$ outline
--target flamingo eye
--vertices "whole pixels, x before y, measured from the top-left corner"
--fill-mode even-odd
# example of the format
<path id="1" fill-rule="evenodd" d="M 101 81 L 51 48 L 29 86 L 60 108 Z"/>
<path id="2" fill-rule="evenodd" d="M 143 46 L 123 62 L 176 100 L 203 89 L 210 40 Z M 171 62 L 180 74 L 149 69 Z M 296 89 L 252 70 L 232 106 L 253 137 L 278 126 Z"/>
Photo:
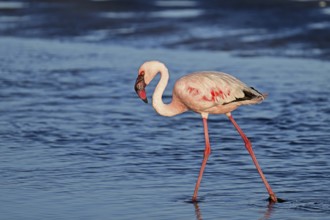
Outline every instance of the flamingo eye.
<path id="1" fill-rule="evenodd" d="M 136 78 L 135 89 L 136 93 L 138 91 L 144 90 L 146 86 L 146 84 L 144 80 L 144 75 L 138 75 L 137 80 Z"/>
<path id="2" fill-rule="evenodd" d="M 136 89 L 139 90 L 145 89 L 144 88 L 143 84 L 140 83 L 136 85 Z"/>

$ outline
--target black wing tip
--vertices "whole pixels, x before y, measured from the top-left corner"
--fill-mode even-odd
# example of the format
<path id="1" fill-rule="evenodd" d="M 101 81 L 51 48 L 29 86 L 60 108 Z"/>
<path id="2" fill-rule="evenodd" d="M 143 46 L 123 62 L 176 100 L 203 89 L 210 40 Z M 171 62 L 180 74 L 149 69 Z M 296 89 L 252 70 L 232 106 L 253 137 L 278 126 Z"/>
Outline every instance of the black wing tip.
<path id="1" fill-rule="evenodd" d="M 254 91 L 258 93 L 259 94 L 256 94 L 252 92 L 247 90 L 243 90 L 244 96 L 239 98 L 236 98 L 235 100 L 222 104 L 224 105 L 236 102 L 240 102 L 252 100 L 259 100 L 256 102 L 259 102 L 265 99 L 268 95 L 269 94 L 263 94 L 258 91 L 252 87 L 249 87 Z"/>
<path id="2" fill-rule="evenodd" d="M 268 93 L 262 93 L 257 90 L 253 87 L 249 87 L 256 92 L 265 99 L 266 98 L 268 97 Z M 258 97 L 258 96 L 257 95 L 257 97 Z"/>

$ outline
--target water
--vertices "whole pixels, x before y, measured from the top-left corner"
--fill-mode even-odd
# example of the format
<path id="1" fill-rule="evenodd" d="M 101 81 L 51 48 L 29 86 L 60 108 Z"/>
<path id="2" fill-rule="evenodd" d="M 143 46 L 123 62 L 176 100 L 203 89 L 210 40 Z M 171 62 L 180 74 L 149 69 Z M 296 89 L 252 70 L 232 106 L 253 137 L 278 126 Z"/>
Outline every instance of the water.
<path id="1" fill-rule="evenodd" d="M 0 219 L 319 219 L 328 219 L 330 212 L 329 188 L 330 180 L 329 128 L 330 63 L 323 59 L 309 59 L 266 56 L 240 57 L 230 52 L 208 50 L 198 50 L 155 48 L 134 48 L 132 44 L 122 45 L 127 39 L 122 39 L 122 44 L 100 41 L 87 42 L 79 37 L 54 38 L 23 36 L 15 33 L 10 36 L 0 38 L 0 193 Z M 268 205 L 266 191 L 241 140 L 231 124 L 224 115 L 211 115 L 209 121 L 209 126 L 212 151 L 199 192 L 200 200 L 198 204 L 189 203 L 192 194 L 202 158 L 204 146 L 202 122 L 199 115 L 190 112 L 171 118 L 167 118 L 157 115 L 150 104 L 146 105 L 137 98 L 133 88 L 139 65 L 148 59 L 158 59 L 166 63 L 172 74 L 168 88 L 165 92 L 165 101 L 169 101 L 173 84 L 181 75 L 198 70 L 220 70 L 232 74 L 261 91 L 270 93 L 268 99 L 260 105 L 241 107 L 232 114 L 251 140 L 257 157 L 264 172 L 274 191 L 287 202 Z M 156 79 L 147 89 L 149 100 L 156 83 Z M 10 7 L 24 7 L 17 3 Z M 30 29 L 25 33 L 36 33 Z"/>
<path id="2" fill-rule="evenodd" d="M 330 60 L 330 1 L 308 0 L 255 0 L 245 1 L 241 0 L 229 1 L 207 0 L 185 0 L 181 1 L 171 0 L 86 0 L 64 1 L 36 0 L 31 1 L 23 0 L 17 0 L 8 2 L 0 1 L 0 36 L 15 36 L 52 39 L 72 40 L 107 43 L 119 45 L 128 45 L 140 48 L 163 48 L 225 51 L 236 56 L 263 56 L 268 55 L 286 57 L 303 57 Z"/>

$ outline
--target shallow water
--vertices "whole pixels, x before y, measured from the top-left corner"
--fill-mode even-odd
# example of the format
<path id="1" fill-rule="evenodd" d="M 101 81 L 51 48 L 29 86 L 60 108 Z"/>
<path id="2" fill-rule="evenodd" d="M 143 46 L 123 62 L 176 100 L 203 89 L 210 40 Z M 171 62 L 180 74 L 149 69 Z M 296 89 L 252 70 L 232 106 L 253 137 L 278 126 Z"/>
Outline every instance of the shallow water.
<path id="1" fill-rule="evenodd" d="M 49 1 L 45 0 L 27 1 L 0 1 L 0 219 L 216 219 L 328 219 L 330 208 L 329 119 L 330 76 L 329 49 L 329 1 L 234 1 L 153 1 Z M 230 73 L 262 92 L 269 93 L 267 100 L 259 105 L 241 107 L 232 114 L 252 142 L 258 160 L 271 186 L 284 203 L 268 204 L 266 191 L 240 138 L 225 116 L 213 115 L 208 119 L 212 151 L 199 192 L 199 204 L 190 203 L 202 158 L 204 146 L 202 121 L 199 115 L 190 112 L 171 118 L 157 115 L 150 104 L 146 105 L 138 99 L 133 88 L 139 67 L 145 60 L 156 59 L 166 63 L 171 73 L 171 78 L 164 96 L 165 102 L 170 101 L 172 87 L 176 79 L 187 73 L 200 70 L 216 70 Z M 146 88 L 150 100 L 156 79 Z M 288 58 L 284 57 L 305 57 L 314 59 Z"/>
<path id="2" fill-rule="evenodd" d="M 0 195 L 0 207 L 1 219 L 186 219 L 327 219 L 330 213 L 329 186 L 330 182 L 329 125 L 329 96 L 330 64 L 324 61 L 265 57 L 240 58 L 219 52 L 193 52 L 179 50 L 151 49 L 140 50 L 127 47 L 99 44 L 1 37 L 0 42 L 0 92 L 1 98 L 0 113 Z M 221 70 L 232 74 L 261 91 L 270 93 L 268 99 L 260 105 L 241 107 L 232 114 L 252 141 L 256 155 L 274 191 L 288 202 L 268 205 L 266 191 L 239 136 L 224 115 L 210 116 L 209 125 L 212 151 L 199 192 L 200 202 L 196 204 L 189 203 L 202 159 L 204 145 L 202 122 L 199 115 L 191 112 L 171 118 L 161 117 L 154 112 L 151 105 L 147 105 L 137 98 L 133 88 L 139 65 L 147 59 L 156 59 L 164 61 L 172 72 L 169 87 L 165 93 L 165 101 L 169 100 L 174 80 L 187 73 L 198 70 Z M 149 99 L 157 81 L 148 86 Z"/>
<path id="3" fill-rule="evenodd" d="M 302 57 L 330 60 L 330 2 L 315 0 L 248 0 L 223 1 L 215 0 L 186 0 L 182 1 L 170 0 L 81 0 L 70 1 L 64 0 L 16 0 L 8 2 L 0 1 L 0 36 L 14 36 L 38 38 L 69 40 L 75 39 L 79 41 L 108 43 L 143 48 L 162 48 L 225 51 L 236 56 L 271 56 Z"/>

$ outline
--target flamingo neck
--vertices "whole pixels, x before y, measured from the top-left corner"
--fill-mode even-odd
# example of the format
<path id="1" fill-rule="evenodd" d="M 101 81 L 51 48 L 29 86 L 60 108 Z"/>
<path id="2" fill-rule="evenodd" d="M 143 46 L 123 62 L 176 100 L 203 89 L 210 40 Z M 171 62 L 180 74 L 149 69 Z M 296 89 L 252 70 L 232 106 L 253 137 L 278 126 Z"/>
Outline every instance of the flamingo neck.
<path id="1" fill-rule="evenodd" d="M 172 97 L 172 99 L 171 103 L 167 104 L 164 103 L 162 99 L 163 94 L 168 83 L 169 78 L 169 74 L 167 68 L 165 67 L 161 67 L 157 73 L 160 73 L 161 77 L 159 82 L 157 85 L 153 94 L 152 101 L 153 108 L 155 109 L 157 113 L 163 116 L 168 116 L 168 117 L 176 115 L 181 113 L 185 110 L 180 102 L 174 97 Z"/>

